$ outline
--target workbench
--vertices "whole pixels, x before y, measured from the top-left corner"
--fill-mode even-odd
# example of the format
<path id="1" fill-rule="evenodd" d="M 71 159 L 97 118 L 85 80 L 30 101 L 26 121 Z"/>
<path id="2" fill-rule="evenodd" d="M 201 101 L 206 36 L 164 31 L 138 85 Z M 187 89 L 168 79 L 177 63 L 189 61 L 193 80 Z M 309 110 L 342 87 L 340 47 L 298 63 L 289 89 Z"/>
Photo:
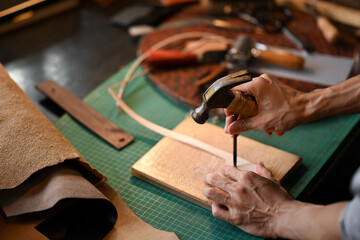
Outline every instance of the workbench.
<path id="1" fill-rule="evenodd" d="M 134 177 L 130 176 L 130 167 L 135 162 L 160 140 L 161 136 L 142 127 L 123 113 L 119 114 L 111 97 L 106 89 L 123 78 L 131 62 L 135 58 L 136 45 L 124 30 L 115 28 L 109 24 L 109 17 L 124 6 L 119 3 L 109 9 L 101 9 L 95 3 L 87 2 L 81 4 L 79 9 L 58 16 L 0 37 L 0 59 L 11 76 L 40 109 L 68 139 L 90 164 L 107 176 L 109 184 L 117 191 L 134 213 L 153 226 L 162 230 L 175 232 L 180 239 L 258 239 L 220 220 L 213 218 L 210 212 Z M 284 181 L 284 186 L 293 195 L 299 199 L 316 203 L 327 203 L 351 198 L 348 188 L 352 174 L 359 165 L 360 153 L 360 132 L 359 115 L 335 117 L 300 126 L 288 132 L 282 137 L 274 136 L 268 137 L 265 133 L 258 131 L 250 131 L 242 135 L 293 153 L 303 157 L 303 163 Z M 135 142 L 120 151 L 104 142 L 59 108 L 35 89 L 35 85 L 50 78 L 69 90 L 110 120 L 135 137 Z M 144 76 L 130 84 L 125 97 L 126 102 L 137 112 L 144 117 L 165 127 L 172 129 L 187 116 L 190 110 L 168 98 L 150 84 Z"/>

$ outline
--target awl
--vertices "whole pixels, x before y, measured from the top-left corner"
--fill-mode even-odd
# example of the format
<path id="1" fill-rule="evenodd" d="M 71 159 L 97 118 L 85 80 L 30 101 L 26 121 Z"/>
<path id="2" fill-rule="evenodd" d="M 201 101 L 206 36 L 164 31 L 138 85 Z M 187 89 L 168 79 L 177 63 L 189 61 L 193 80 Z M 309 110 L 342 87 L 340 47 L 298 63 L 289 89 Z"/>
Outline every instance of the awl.
<path id="1" fill-rule="evenodd" d="M 237 91 L 231 91 L 231 87 L 232 88 L 238 85 L 253 80 L 247 70 L 242 70 L 228 75 L 215 81 L 203 94 L 203 101 L 201 106 L 195 109 L 192 113 L 192 117 L 196 123 L 202 124 L 206 122 L 209 117 L 209 110 L 216 108 L 226 108 L 230 111 L 234 113 L 235 119 L 239 113 L 243 116 L 248 117 L 255 116 L 258 112 L 257 104 L 254 97 L 242 93 Z M 233 163 L 236 168 L 237 162 L 237 135 L 233 135 Z"/>

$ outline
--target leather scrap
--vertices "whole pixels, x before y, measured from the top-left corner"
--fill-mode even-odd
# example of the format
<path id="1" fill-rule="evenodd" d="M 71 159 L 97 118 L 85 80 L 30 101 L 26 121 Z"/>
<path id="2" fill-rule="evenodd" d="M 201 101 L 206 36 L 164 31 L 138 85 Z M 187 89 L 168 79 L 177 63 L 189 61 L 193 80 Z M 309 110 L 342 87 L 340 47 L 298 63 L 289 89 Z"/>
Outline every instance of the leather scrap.
<path id="1" fill-rule="evenodd" d="M 158 230 L 144 222 L 132 212 L 117 193 L 106 181 L 106 177 L 91 166 L 57 129 L 37 108 L 9 76 L 3 66 L 0 64 L 0 190 L 0 239 L 134 239 L 178 239 L 174 233 Z"/>

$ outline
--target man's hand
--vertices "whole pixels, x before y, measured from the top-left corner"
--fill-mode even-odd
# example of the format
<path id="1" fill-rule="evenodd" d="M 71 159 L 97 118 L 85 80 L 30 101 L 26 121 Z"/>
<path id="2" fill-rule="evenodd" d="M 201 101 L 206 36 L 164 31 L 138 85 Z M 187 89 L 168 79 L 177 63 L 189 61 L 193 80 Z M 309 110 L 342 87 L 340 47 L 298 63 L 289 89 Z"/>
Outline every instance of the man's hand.
<path id="1" fill-rule="evenodd" d="M 231 134 L 238 134 L 242 132 L 254 129 L 263 130 L 269 134 L 275 132 L 280 135 L 296 126 L 301 120 L 305 107 L 303 102 L 301 102 L 301 96 L 305 94 L 269 77 L 268 75 L 264 74 L 259 77 L 255 78 L 250 82 L 242 84 L 233 88 L 234 91 L 240 91 L 251 95 L 255 97 L 258 105 L 258 115 L 250 118 L 242 118 L 240 114 L 238 120 L 234 122 L 233 115 L 234 114 L 225 109 L 227 117 L 226 119 L 225 132 Z"/>
<path id="2" fill-rule="evenodd" d="M 221 175 L 215 174 L 209 174 L 205 176 L 204 183 L 205 181 L 204 195 L 208 198 L 213 201 L 212 208 L 213 216 L 217 218 L 222 219 L 238 227 L 245 231 L 255 235 L 274 238 L 279 237 L 276 232 L 278 221 L 287 210 L 286 206 L 291 205 L 295 201 L 278 182 L 275 181 L 270 171 L 261 164 L 257 165 L 257 173 L 246 171 L 242 171 L 230 166 L 224 166 L 221 170 Z"/>

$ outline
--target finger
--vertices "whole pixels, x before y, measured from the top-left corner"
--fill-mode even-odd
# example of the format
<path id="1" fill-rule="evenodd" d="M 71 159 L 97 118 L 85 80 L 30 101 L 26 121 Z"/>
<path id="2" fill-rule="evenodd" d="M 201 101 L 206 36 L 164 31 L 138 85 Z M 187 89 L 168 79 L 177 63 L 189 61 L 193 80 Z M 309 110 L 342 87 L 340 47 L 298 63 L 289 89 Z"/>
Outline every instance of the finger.
<path id="1" fill-rule="evenodd" d="M 203 194 L 209 199 L 215 202 L 217 202 L 221 204 L 226 206 L 229 203 L 230 197 L 228 193 L 219 189 L 219 188 L 209 186 L 205 186 L 203 190 Z"/>
<path id="2" fill-rule="evenodd" d="M 257 163 L 256 169 L 256 173 L 263 177 L 264 177 L 273 181 L 277 182 L 273 175 L 271 171 L 265 167 L 265 166 L 261 161 L 258 165 Z"/>
<path id="3" fill-rule="evenodd" d="M 230 116 L 234 115 L 234 112 L 231 111 L 227 109 L 224 109 L 224 111 L 226 115 L 226 116 Z"/>
<path id="4" fill-rule="evenodd" d="M 217 174 L 212 174 L 212 173 L 206 175 L 204 181 L 208 186 L 213 186 L 218 188 L 224 191 L 228 192 L 234 189 L 231 188 L 231 182 L 227 179 L 224 178 Z"/>
<path id="5" fill-rule="evenodd" d="M 252 118 L 243 118 L 231 123 L 228 127 L 227 129 L 229 134 L 239 134 L 246 131 L 254 129 L 252 127 Z"/>
<path id="6" fill-rule="evenodd" d="M 225 177 L 235 182 L 237 182 L 241 177 L 241 173 L 242 171 L 238 169 L 228 165 L 224 165 L 220 170 L 221 174 Z"/>
<path id="7" fill-rule="evenodd" d="M 227 208 L 227 207 L 215 202 L 213 202 L 212 205 L 212 213 L 214 217 L 219 219 L 226 220 L 228 219 L 230 214 L 228 209 Z"/>
<path id="8" fill-rule="evenodd" d="M 285 132 L 276 132 L 274 133 L 278 136 L 280 136 L 284 135 Z"/>
<path id="9" fill-rule="evenodd" d="M 251 93 L 252 86 L 252 82 L 250 81 L 251 82 L 247 82 L 236 86 L 231 89 L 233 91 L 240 91 L 246 93 Z"/>
<path id="10" fill-rule="evenodd" d="M 265 131 L 265 133 L 269 136 L 273 135 L 272 134 L 272 132 L 270 131 Z"/>
<path id="11" fill-rule="evenodd" d="M 231 114 L 231 116 L 227 116 L 226 118 L 225 125 L 224 129 L 225 133 L 229 133 L 229 126 L 234 120 L 232 116 Z"/>
<path id="12" fill-rule="evenodd" d="M 269 80 L 271 80 L 271 77 L 267 74 L 262 74 L 258 77 L 263 78 Z"/>

